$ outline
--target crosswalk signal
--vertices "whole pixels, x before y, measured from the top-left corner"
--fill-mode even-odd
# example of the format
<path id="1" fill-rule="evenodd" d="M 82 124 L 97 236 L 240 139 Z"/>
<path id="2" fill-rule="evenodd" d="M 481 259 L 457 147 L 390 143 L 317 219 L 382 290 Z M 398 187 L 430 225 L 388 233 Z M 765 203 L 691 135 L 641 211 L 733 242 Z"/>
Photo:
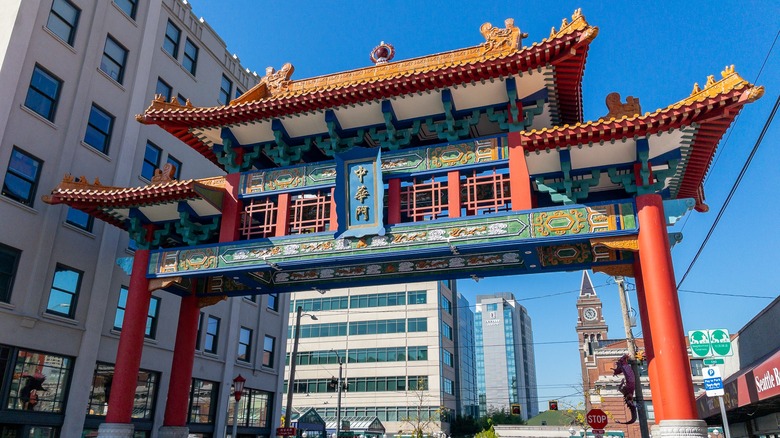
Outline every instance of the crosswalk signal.
<path id="1" fill-rule="evenodd" d="M 511 414 L 514 415 L 521 415 L 520 405 L 518 404 L 512 404 L 511 407 Z"/>
<path id="2" fill-rule="evenodd" d="M 558 409 L 558 404 L 557 400 L 552 400 L 548 402 L 549 410 L 554 411 L 552 410 L 557 411 Z"/>

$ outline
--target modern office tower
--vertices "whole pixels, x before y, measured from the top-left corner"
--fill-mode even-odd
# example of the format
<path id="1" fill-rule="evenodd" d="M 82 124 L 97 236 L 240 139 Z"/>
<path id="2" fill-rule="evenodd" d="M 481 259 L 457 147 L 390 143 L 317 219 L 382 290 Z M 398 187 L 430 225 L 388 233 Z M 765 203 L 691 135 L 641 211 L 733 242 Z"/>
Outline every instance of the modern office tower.
<path id="1" fill-rule="evenodd" d="M 302 308 L 297 365 L 294 380 L 293 406 L 297 408 L 314 407 L 322 417 L 335 417 L 338 399 L 335 389 L 329 382 L 339 375 L 339 360 L 343 361 L 343 374 L 348 390 L 341 395 L 342 418 L 377 417 L 384 425 L 388 434 L 409 434 L 418 426 L 427 435 L 442 432 L 449 433 L 449 420 L 467 404 L 469 396 L 457 390 L 475 380 L 473 376 L 461 377 L 474 369 L 461 354 L 473 341 L 467 339 L 470 321 L 458 321 L 462 317 L 468 319 L 468 303 L 453 290 L 454 281 L 430 282 L 291 293 L 289 339 L 287 349 L 289 358 L 294 340 L 295 309 Z"/>
<path id="2" fill-rule="evenodd" d="M 475 322 L 477 377 L 479 400 L 479 410 L 481 417 L 497 410 L 511 411 L 513 405 L 519 405 L 521 415 L 525 420 L 538 414 L 538 402 L 534 354 L 533 335 L 531 320 L 525 308 L 516 302 L 513 293 L 499 293 L 490 295 L 477 295 Z"/>
<path id="3" fill-rule="evenodd" d="M 456 363 L 456 395 L 459 415 L 477 418 L 479 414 L 476 375 L 475 341 L 474 316 L 472 306 L 461 293 L 457 293 L 457 318 L 456 322 L 457 334 L 455 341 Z"/>
<path id="4" fill-rule="evenodd" d="M 5 0 L 0 15 L 0 131 L 0 219 L 0 401 L 0 436 L 89 436 L 104 419 L 130 277 L 115 261 L 133 255 L 133 246 L 126 233 L 77 210 L 48 205 L 40 200 L 69 173 L 77 181 L 116 186 L 142 186 L 149 183 L 156 169 L 169 163 L 175 166 L 175 179 L 217 174 L 219 170 L 199 154 L 158 127 L 141 125 L 135 119 L 159 93 L 167 100 L 206 106 L 222 105 L 255 85 L 259 79 L 246 71 L 210 26 L 194 14 L 185 0 Z M 239 373 L 247 379 L 239 431 L 249 436 L 269 435 L 280 417 L 284 332 L 288 297 L 262 296 L 255 299 L 235 298 L 202 308 L 189 411 L 191 437 L 223 436 L 233 417 L 228 415 L 231 381 Z M 136 436 L 155 436 L 163 420 L 180 299 L 171 293 L 155 291 L 150 308 L 134 410 Z"/>

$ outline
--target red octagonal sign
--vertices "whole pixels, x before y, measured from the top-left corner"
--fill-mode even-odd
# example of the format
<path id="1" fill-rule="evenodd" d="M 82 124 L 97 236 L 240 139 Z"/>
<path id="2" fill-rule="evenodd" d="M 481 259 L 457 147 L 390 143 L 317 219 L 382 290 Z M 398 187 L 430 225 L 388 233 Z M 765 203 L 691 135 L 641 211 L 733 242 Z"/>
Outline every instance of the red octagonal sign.
<path id="1" fill-rule="evenodd" d="M 600 409 L 595 408 L 590 410 L 587 414 L 586 419 L 587 423 L 594 429 L 604 429 L 608 422 L 608 418 L 606 414 Z"/>

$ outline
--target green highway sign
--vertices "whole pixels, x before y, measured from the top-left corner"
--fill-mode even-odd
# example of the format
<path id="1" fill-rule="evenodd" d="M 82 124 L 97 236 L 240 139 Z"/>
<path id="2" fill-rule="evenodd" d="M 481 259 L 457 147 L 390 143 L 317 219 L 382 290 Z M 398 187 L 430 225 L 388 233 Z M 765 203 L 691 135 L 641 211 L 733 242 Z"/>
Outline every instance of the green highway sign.
<path id="1" fill-rule="evenodd" d="M 703 365 L 708 366 L 721 364 L 725 364 L 725 360 L 721 358 L 714 358 L 712 359 L 704 359 L 703 361 Z"/>
<path id="2" fill-rule="evenodd" d="M 696 358 L 716 357 L 733 356 L 733 351 L 731 345 L 730 336 L 728 330 L 724 329 L 710 329 L 708 330 L 697 330 L 689 331 L 688 337 L 693 357 Z"/>

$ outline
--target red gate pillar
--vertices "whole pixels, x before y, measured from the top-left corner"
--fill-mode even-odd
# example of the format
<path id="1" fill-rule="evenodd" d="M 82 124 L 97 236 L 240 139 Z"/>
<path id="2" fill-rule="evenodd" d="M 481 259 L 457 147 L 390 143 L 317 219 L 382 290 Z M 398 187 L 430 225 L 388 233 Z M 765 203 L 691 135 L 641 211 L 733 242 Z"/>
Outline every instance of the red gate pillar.
<path id="1" fill-rule="evenodd" d="M 151 296 L 149 289 L 149 280 L 145 277 L 149 262 L 149 249 L 137 249 L 135 252 L 126 305 L 118 349 L 110 397 L 108 403 L 108 410 L 105 423 L 101 424 L 99 430 L 99 437 L 132 437 L 134 428 L 131 422 L 132 413 L 143 346 L 147 319 Z"/>
<path id="2" fill-rule="evenodd" d="M 181 303 L 174 350 L 169 382 L 163 427 L 160 430 L 160 437 L 187 437 L 189 432 L 186 426 L 189 402 L 190 389 L 200 310 L 197 297 L 193 294 L 182 298 Z"/>
<path id="3" fill-rule="evenodd" d="M 655 372 L 659 378 L 655 387 L 659 387 L 663 398 L 653 400 L 661 402 L 664 419 L 659 422 L 662 436 L 706 436 L 706 423 L 698 419 L 698 413 L 696 408 L 691 375 L 672 263 L 664 210 L 661 196 L 656 194 L 647 194 L 636 197 L 639 226 L 639 234 L 638 239 L 642 281 L 645 287 L 648 319 L 651 332 L 654 351 Z"/>
<path id="4" fill-rule="evenodd" d="M 641 265 L 638 253 L 635 253 L 635 258 L 633 266 L 636 284 L 636 288 L 639 312 L 642 325 L 642 329 L 645 351 L 645 359 L 647 364 L 651 390 L 653 400 L 659 401 L 663 399 L 662 390 L 658 384 L 659 380 L 658 376 L 652 339 L 652 331 L 648 320 L 647 305 L 644 283 L 642 277 Z M 657 424 L 664 419 L 663 408 L 663 403 L 653 403 L 654 413 L 654 422 Z"/>
<path id="5" fill-rule="evenodd" d="M 166 403 L 164 422 L 159 432 L 160 438 L 187 438 L 189 431 L 186 425 L 189 403 L 189 399 L 200 309 L 196 295 L 189 295 L 181 299 L 180 310 Z M 224 242 L 232 242 L 238 240 L 240 236 L 239 230 L 241 217 L 242 204 L 238 198 L 239 174 L 234 173 L 225 176 L 225 195 L 223 199 L 219 241 Z"/>
<path id="6" fill-rule="evenodd" d="M 513 211 L 527 210 L 533 208 L 532 192 L 530 176 L 525 155 L 525 151 L 522 145 L 520 132 L 509 132 L 507 136 L 508 140 L 509 158 L 510 185 L 512 208 Z"/>

